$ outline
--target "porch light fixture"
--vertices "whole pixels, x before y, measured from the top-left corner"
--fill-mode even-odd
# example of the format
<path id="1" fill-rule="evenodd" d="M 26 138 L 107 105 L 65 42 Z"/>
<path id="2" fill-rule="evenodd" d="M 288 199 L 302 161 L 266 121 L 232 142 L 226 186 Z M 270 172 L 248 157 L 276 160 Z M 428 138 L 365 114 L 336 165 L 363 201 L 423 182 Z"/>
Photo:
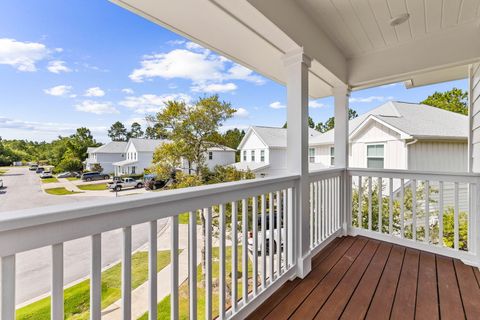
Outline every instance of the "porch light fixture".
<path id="1" fill-rule="evenodd" d="M 390 20 L 390 25 L 393 27 L 397 26 L 405 22 L 410 18 L 410 14 L 408 13 L 403 13 L 394 17 Z"/>

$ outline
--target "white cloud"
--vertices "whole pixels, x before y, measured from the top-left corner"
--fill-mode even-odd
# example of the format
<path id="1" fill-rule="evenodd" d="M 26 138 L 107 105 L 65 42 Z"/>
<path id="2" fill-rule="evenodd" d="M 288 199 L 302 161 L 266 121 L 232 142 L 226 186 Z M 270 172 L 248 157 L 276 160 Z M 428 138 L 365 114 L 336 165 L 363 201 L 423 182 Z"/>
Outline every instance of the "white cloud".
<path id="1" fill-rule="evenodd" d="M 309 107 L 312 108 L 321 108 L 325 107 L 325 105 L 315 100 L 311 100 L 310 102 L 309 100 Z"/>
<path id="2" fill-rule="evenodd" d="M 123 106 L 134 110 L 135 113 L 143 114 L 148 113 L 157 112 L 161 111 L 164 107 L 166 102 L 176 100 L 180 100 L 188 103 L 193 100 L 189 95 L 183 94 L 167 94 L 161 95 L 149 94 L 145 94 L 140 96 L 128 96 L 123 100 L 118 103 Z"/>
<path id="3" fill-rule="evenodd" d="M 111 102 L 100 102 L 89 100 L 85 100 L 75 106 L 76 110 L 78 111 L 97 114 L 97 115 L 106 114 L 112 114 L 119 113 L 117 109 L 113 106 Z"/>
<path id="4" fill-rule="evenodd" d="M 71 72 L 72 70 L 66 66 L 66 62 L 61 60 L 54 60 L 49 62 L 47 68 L 50 72 L 58 74 L 62 72 Z"/>
<path id="5" fill-rule="evenodd" d="M 272 102 L 269 106 L 274 109 L 282 109 L 286 108 L 286 106 L 282 104 L 278 101 L 274 101 L 276 102 Z"/>
<path id="6" fill-rule="evenodd" d="M 48 122 L 37 122 L 20 120 L 3 117 L 0 117 L 0 128 L 7 129 L 15 129 L 31 131 L 38 132 L 55 133 L 58 137 L 58 133 L 65 134 L 70 134 L 74 132 L 78 128 L 86 125 L 76 124 Z M 92 133 L 104 133 L 107 131 L 108 127 L 102 127 L 88 126 Z"/>
<path id="7" fill-rule="evenodd" d="M 59 85 L 48 89 L 44 89 L 44 92 L 49 95 L 56 96 L 65 96 L 71 92 L 72 86 L 64 85 Z"/>
<path id="8" fill-rule="evenodd" d="M 134 90 L 133 90 L 130 88 L 123 88 L 121 91 L 126 94 L 130 95 L 134 94 Z"/>
<path id="9" fill-rule="evenodd" d="M 223 83 L 225 84 L 220 83 L 206 84 L 200 84 L 196 86 L 191 87 L 191 90 L 194 92 L 216 93 L 220 92 L 221 93 L 227 92 L 234 91 L 237 89 L 237 85 L 233 83 L 229 82 L 230 83 Z"/>
<path id="10" fill-rule="evenodd" d="M 241 108 L 236 109 L 236 111 L 234 115 L 235 117 L 240 118 L 248 118 L 250 114 L 249 114 L 248 110 L 245 109 L 245 108 L 239 107 Z"/>
<path id="11" fill-rule="evenodd" d="M 20 71 L 27 72 L 33 72 L 37 71 L 36 63 L 47 58 L 49 53 L 49 49 L 44 44 L 32 42 L 23 42 L 7 38 L 0 38 L 0 64 L 9 65 Z"/>
<path id="12" fill-rule="evenodd" d="M 104 91 L 99 87 L 93 87 L 86 90 L 84 96 L 91 97 L 101 97 L 105 95 L 105 91 Z"/>
<path id="13" fill-rule="evenodd" d="M 171 41 L 167 41 L 167 44 L 172 46 L 176 46 L 181 45 L 185 43 L 185 40 L 169 40 Z"/>
<path id="14" fill-rule="evenodd" d="M 179 48 L 168 52 L 144 56 L 140 62 L 141 67 L 136 69 L 129 75 L 130 79 L 136 82 L 141 82 L 158 77 L 166 79 L 172 79 L 177 78 L 190 80 L 192 83 L 192 91 L 211 92 L 220 92 L 231 91 L 236 89 L 232 89 L 235 84 L 227 81 L 240 80 L 254 83 L 259 85 L 265 83 L 265 79 L 253 73 L 254 72 L 225 58 L 217 55 L 199 45 L 192 42 L 187 42 L 184 49 Z"/>
<path id="15" fill-rule="evenodd" d="M 393 97 L 389 96 L 390 97 L 380 96 L 368 96 L 370 97 L 356 98 L 353 97 L 349 99 L 350 102 L 365 103 L 371 103 L 376 101 L 378 102 L 382 102 L 384 101 L 393 99 Z"/>

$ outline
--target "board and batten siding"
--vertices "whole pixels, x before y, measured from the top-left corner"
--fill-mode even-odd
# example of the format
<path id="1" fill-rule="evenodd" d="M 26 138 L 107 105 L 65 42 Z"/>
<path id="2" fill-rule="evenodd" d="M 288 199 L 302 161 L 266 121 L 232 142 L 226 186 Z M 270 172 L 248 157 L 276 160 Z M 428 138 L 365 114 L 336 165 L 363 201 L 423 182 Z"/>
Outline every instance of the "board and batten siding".
<path id="1" fill-rule="evenodd" d="M 471 171 L 479 173 L 480 171 L 480 63 L 470 65 L 469 80 L 469 86 L 470 90 L 469 94 L 470 108 L 470 113 L 471 149 L 469 153 L 471 158 L 471 162 L 470 167 Z"/>
<path id="2" fill-rule="evenodd" d="M 403 140 L 400 140 L 400 134 L 388 128 L 377 122 L 373 122 L 361 130 L 352 140 L 350 144 L 349 157 L 349 166 L 354 167 L 367 168 L 367 146 L 375 144 L 384 144 L 384 169 L 407 169 L 406 150 Z"/>
<path id="3" fill-rule="evenodd" d="M 430 141 L 419 141 L 408 146 L 408 166 L 409 170 L 427 171 L 454 172 L 468 172 L 468 145 L 467 141 L 446 142 Z"/>

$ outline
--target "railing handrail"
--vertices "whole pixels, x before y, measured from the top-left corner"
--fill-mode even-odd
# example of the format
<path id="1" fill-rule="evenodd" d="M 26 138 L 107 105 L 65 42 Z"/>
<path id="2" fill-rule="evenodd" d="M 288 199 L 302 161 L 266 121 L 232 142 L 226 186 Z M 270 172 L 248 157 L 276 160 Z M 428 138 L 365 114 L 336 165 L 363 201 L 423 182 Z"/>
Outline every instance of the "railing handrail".
<path id="1" fill-rule="evenodd" d="M 295 188 L 299 175 L 289 175 L 232 182 L 173 190 L 125 197 L 93 202 L 86 204 L 64 205 L 8 212 L 1 215 L 0 222 L 0 256 L 11 254 L 105 232 L 128 226 L 134 225 L 177 215 L 181 213 L 195 210 L 254 196 L 266 192 L 270 192 L 272 188 Z"/>
<path id="2" fill-rule="evenodd" d="M 465 172 L 447 172 L 425 171 L 394 169 L 382 169 L 360 168 L 349 168 L 345 171 L 351 176 L 367 176 L 389 178 L 429 180 L 449 182 L 465 182 L 474 183 L 478 182 L 480 178 L 480 174 Z"/>
<path id="3" fill-rule="evenodd" d="M 339 167 L 341 168 L 329 168 L 321 169 L 309 172 L 309 182 L 316 181 L 319 177 L 324 178 L 328 178 L 332 177 L 337 176 L 341 173 L 345 172 L 347 168 L 343 168 Z"/>

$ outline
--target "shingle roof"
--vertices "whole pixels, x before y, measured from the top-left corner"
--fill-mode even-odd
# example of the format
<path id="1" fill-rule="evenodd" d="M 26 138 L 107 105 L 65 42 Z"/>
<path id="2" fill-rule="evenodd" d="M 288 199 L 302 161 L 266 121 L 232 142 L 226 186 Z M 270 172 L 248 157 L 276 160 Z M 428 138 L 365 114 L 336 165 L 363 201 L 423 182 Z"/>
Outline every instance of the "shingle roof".
<path id="1" fill-rule="evenodd" d="M 108 143 L 99 147 L 95 150 L 95 153 L 124 153 L 128 142 L 112 141 Z"/>
<path id="2" fill-rule="evenodd" d="M 168 141 L 169 140 L 162 140 L 146 139 L 132 138 L 128 141 L 134 145 L 137 152 L 154 152 L 155 149 L 162 144 Z"/>
<path id="3" fill-rule="evenodd" d="M 377 119 L 417 139 L 436 139 L 440 140 L 459 139 L 467 139 L 468 135 L 468 117 L 463 115 L 427 105 L 394 101 L 390 101 L 356 118 L 349 121 L 349 132 L 350 134 L 369 118 Z M 330 130 L 322 134 L 314 137 L 310 139 L 310 144 L 316 145 L 325 144 L 330 144 L 334 142 L 334 130 Z"/>
<path id="4" fill-rule="evenodd" d="M 251 128 L 268 147 L 279 148 L 287 148 L 287 129 L 283 128 L 272 127 L 260 126 L 252 126 Z M 309 128 L 309 137 L 314 137 L 322 134 L 314 129 Z"/>

